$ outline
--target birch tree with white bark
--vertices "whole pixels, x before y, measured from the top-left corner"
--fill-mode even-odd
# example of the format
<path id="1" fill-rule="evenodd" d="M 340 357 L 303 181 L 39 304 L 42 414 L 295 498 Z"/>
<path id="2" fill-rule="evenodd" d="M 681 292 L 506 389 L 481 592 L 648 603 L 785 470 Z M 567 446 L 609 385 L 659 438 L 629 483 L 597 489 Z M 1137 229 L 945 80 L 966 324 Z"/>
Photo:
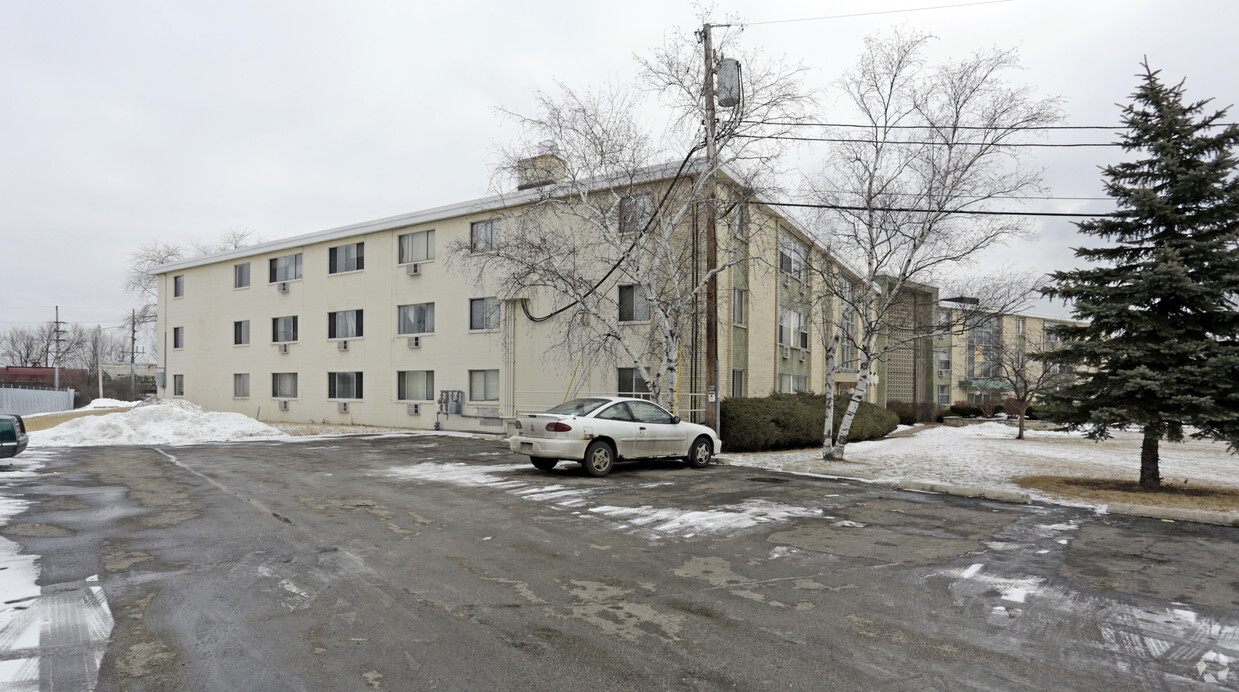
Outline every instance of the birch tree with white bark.
<path id="1" fill-rule="evenodd" d="M 1009 86 L 1007 75 L 1018 66 L 1014 52 L 996 49 L 981 50 L 963 59 L 930 65 L 925 55 L 930 35 L 896 32 L 887 37 L 868 37 L 863 54 L 838 85 L 863 127 L 842 129 L 828 134 L 835 141 L 821 175 L 813 182 L 813 196 L 824 209 L 817 219 L 818 240 L 830 254 L 846 261 L 855 274 L 818 271 L 823 292 L 839 306 L 835 330 L 856 348 L 858 379 L 832 445 L 832 412 L 827 413 L 823 458 L 843 458 L 852 421 L 870 386 L 872 365 L 896 348 L 968 327 L 968 319 L 1014 311 L 1028 295 L 1026 276 L 1012 282 L 1009 272 L 1001 271 L 986 279 L 974 274 L 960 285 L 973 287 L 978 304 L 944 324 L 906 324 L 899 307 L 914 283 L 938 285 L 944 293 L 952 290 L 948 277 L 973 263 L 981 252 L 1031 232 L 1025 217 L 985 214 L 996 210 L 994 202 L 1041 192 L 1040 173 L 1015 146 L 1033 129 L 1056 123 L 1061 115 L 1056 100 L 1036 97 L 1029 88 Z M 826 377 L 832 392 L 839 361 L 833 357 Z"/>
<path id="2" fill-rule="evenodd" d="M 478 252 L 477 237 L 454 245 L 452 260 L 470 268 L 480 285 L 504 298 L 520 300 L 524 316 L 533 321 L 554 320 L 554 343 L 545 358 L 574 367 L 631 367 L 653 399 L 666 406 L 676 391 L 683 345 L 705 306 L 708 279 L 731 266 L 749 261 L 747 254 L 720 255 L 716 268 L 706 268 L 704 240 L 694 239 L 709 213 L 718 218 L 718 234 L 753 234 L 757 229 L 740 227 L 741 201 L 767 188 L 782 147 L 768 135 L 788 134 L 792 123 L 804 120 L 812 99 L 799 83 L 802 69 L 746 57 L 742 99 L 734 108 L 718 109 L 717 160 L 704 158 L 703 104 L 704 62 L 698 45 L 674 41 L 641 62 L 642 72 L 638 84 L 595 92 L 559 85 L 557 94 L 538 93 L 534 114 L 507 113 L 524 129 L 521 141 L 498 151 L 497 186 L 507 190 L 535 153 L 551 155 L 538 160 L 553 169 L 555 182 L 522 191 L 501 193 L 510 205 L 498 218 L 497 232 L 485 231 L 485 252 Z M 723 169 L 729 174 L 717 205 L 704 204 L 709 176 Z M 734 50 L 730 36 L 720 35 L 715 60 Z M 657 136 L 647 123 L 658 117 L 671 124 Z M 650 94 L 660 102 L 651 112 Z"/>

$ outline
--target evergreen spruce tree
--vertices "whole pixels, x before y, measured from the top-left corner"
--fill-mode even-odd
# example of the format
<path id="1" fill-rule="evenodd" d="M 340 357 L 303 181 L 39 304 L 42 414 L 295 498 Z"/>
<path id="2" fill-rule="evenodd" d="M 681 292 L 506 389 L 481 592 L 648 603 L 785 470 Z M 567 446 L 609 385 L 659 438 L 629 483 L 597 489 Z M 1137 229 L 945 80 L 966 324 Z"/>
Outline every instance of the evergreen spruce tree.
<path id="1" fill-rule="evenodd" d="M 1113 428 L 1134 424 L 1143 430 L 1140 485 L 1151 490 L 1160 486 L 1159 440 L 1182 441 L 1186 427 L 1190 436 L 1227 441 L 1233 453 L 1239 445 L 1239 182 L 1235 153 L 1239 127 L 1221 125 L 1226 109 L 1205 116 L 1206 101 L 1185 105 L 1183 83 L 1167 87 L 1145 61 L 1141 84 L 1124 110 L 1123 146 L 1133 159 L 1104 169 L 1107 191 L 1118 205 L 1115 214 L 1079 223 L 1079 231 L 1110 242 L 1102 247 L 1076 249 L 1076 256 L 1091 262 L 1088 268 L 1054 273 L 1047 295 L 1072 301 L 1074 315 L 1088 325 L 1057 328 L 1064 346 L 1043 356 L 1046 361 L 1074 367 L 1079 380 L 1050 397 L 1056 418 L 1072 429 L 1085 430 L 1091 439 L 1105 439 Z"/>

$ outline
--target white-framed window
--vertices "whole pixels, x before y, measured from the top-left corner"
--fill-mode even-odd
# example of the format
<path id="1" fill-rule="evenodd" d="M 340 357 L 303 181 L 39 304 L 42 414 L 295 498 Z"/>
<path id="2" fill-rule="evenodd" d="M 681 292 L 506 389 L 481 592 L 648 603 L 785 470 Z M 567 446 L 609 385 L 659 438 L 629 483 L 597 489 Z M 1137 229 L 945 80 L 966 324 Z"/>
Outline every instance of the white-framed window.
<path id="1" fill-rule="evenodd" d="M 296 398 L 298 395 L 298 373 L 272 373 L 272 396 L 275 398 Z"/>
<path id="2" fill-rule="evenodd" d="M 273 331 L 272 341 L 275 343 L 288 342 L 294 342 L 298 341 L 298 316 L 293 315 L 273 318 Z"/>
<path id="3" fill-rule="evenodd" d="M 435 230 L 429 230 L 399 235 L 399 264 L 432 260 L 435 258 Z"/>
<path id="4" fill-rule="evenodd" d="M 250 342 L 250 323 L 248 319 L 241 321 L 234 321 L 234 345 L 248 345 Z"/>
<path id="5" fill-rule="evenodd" d="M 807 246 L 785 230 L 780 230 L 779 247 L 780 251 L 779 262 L 779 270 L 789 275 L 794 279 L 803 281 L 805 277 L 806 260 L 808 252 Z"/>
<path id="6" fill-rule="evenodd" d="M 649 300 L 644 296 L 640 287 L 636 285 L 619 285 L 618 290 L 618 317 L 620 322 L 643 322 L 650 320 L 650 309 Z"/>
<path id="7" fill-rule="evenodd" d="M 184 347 L 184 327 L 173 327 L 173 349 L 180 349 Z"/>
<path id="8" fill-rule="evenodd" d="M 434 371 L 430 370 L 422 371 L 397 371 L 397 399 L 403 401 L 431 401 L 435 400 L 434 391 Z"/>
<path id="9" fill-rule="evenodd" d="M 737 325 L 745 325 L 747 317 L 747 297 L 748 291 L 740 288 L 733 288 L 733 323 Z"/>
<path id="10" fill-rule="evenodd" d="M 939 384 L 937 387 L 937 403 L 940 405 L 951 405 L 950 396 L 950 384 Z"/>
<path id="11" fill-rule="evenodd" d="M 744 369 L 732 369 L 732 379 L 731 394 L 732 398 L 741 398 L 745 396 L 745 378 L 746 373 Z"/>
<path id="12" fill-rule="evenodd" d="M 338 339 L 358 338 L 364 336 L 363 325 L 363 309 L 332 312 L 328 312 L 328 339 Z"/>
<path id="13" fill-rule="evenodd" d="M 622 197 L 618 204 L 619 232 L 622 234 L 643 232 L 652 220 L 654 206 L 652 197 L 649 193 Z"/>
<path id="14" fill-rule="evenodd" d="M 173 297 L 183 297 L 185 294 L 185 275 L 175 275 L 173 278 Z"/>
<path id="15" fill-rule="evenodd" d="M 949 371 L 951 368 L 950 349 L 940 349 L 936 351 L 937 357 L 937 370 L 945 370 Z"/>
<path id="16" fill-rule="evenodd" d="M 495 218 L 488 220 L 471 223 L 470 252 L 492 252 L 498 249 L 501 231 L 501 219 Z"/>
<path id="17" fill-rule="evenodd" d="M 809 391 L 808 377 L 786 373 L 779 373 L 779 392 L 784 393 L 792 393 L 805 392 Z"/>
<path id="18" fill-rule="evenodd" d="M 290 255 L 269 259 L 269 281 L 272 283 L 290 281 L 302 278 L 302 253 L 296 253 Z"/>
<path id="19" fill-rule="evenodd" d="M 184 396 L 184 374 L 173 374 L 173 396 Z"/>
<path id="20" fill-rule="evenodd" d="M 624 396 L 647 398 L 650 396 L 650 391 L 644 379 L 636 368 L 617 368 L 617 395 Z"/>
<path id="21" fill-rule="evenodd" d="M 249 287 L 251 282 L 250 277 L 250 273 L 251 267 L 249 262 L 234 265 L 234 288 L 242 288 Z"/>
<path id="22" fill-rule="evenodd" d="M 328 399 L 361 399 L 363 394 L 362 388 L 363 378 L 363 372 L 328 372 Z"/>
<path id="23" fill-rule="evenodd" d="M 470 299 L 470 330 L 497 330 L 500 325 L 500 302 L 497 297 L 486 297 L 484 298 Z"/>
<path id="24" fill-rule="evenodd" d="M 234 391 L 233 398 L 248 398 L 250 395 L 250 377 L 249 373 L 238 373 L 233 376 Z"/>
<path id="25" fill-rule="evenodd" d="M 1017 335 L 1024 335 L 1026 328 L 1026 317 L 1017 317 Z"/>
<path id="26" fill-rule="evenodd" d="M 778 337 L 778 344 L 804 349 L 808 349 L 808 341 L 807 318 L 803 313 L 784 307 L 780 307 L 780 315 Z"/>
<path id="27" fill-rule="evenodd" d="M 471 401 L 499 401 L 499 369 L 489 370 L 469 370 L 469 396 Z"/>
<path id="28" fill-rule="evenodd" d="M 329 274 L 357 271 L 364 269 L 364 242 L 350 244 L 329 248 Z"/>
<path id="29" fill-rule="evenodd" d="M 416 304 L 398 306 L 398 334 L 402 335 L 411 334 L 434 333 L 434 303 Z"/>

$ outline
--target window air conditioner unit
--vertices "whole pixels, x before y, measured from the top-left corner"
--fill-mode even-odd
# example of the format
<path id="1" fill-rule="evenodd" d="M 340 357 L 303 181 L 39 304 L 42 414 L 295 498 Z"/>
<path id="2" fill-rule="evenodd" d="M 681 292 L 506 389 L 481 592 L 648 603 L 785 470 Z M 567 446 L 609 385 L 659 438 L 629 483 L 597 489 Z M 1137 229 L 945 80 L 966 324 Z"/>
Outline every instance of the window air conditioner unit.
<path id="1" fill-rule="evenodd" d="M 285 399 L 281 399 L 278 403 L 278 407 L 280 411 L 289 411 L 289 401 Z"/>
<path id="2" fill-rule="evenodd" d="M 407 406 L 407 415 L 420 415 L 420 403 L 408 403 Z"/>
<path id="3" fill-rule="evenodd" d="M 342 340 L 338 342 L 338 351 L 349 351 L 349 342 L 346 340 Z"/>
<path id="4" fill-rule="evenodd" d="M 950 369 L 938 369 L 938 378 L 948 378 L 950 375 Z"/>
<path id="5" fill-rule="evenodd" d="M 421 344 L 421 336 L 412 336 L 408 338 L 408 348 L 413 349 L 420 348 Z"/>
<path id="6" fill-rule="evenodd" d="M 280 343 L 278 346 L 278 350 L 280 354 L 289 354 L 289 345 L 286 343 Z"/>
<path id="7" fill-rule="evenodd" d="M 337 409 L 339 413 L 349 413 L 349 404 L 346 402 L 339 402 L 337 405 Z"/>
<path id="8" fill-rule="evenodd" d="M 799 353 L 799 360 L 800 362 L 804 362 L 806 361 L 806 357 L 807 351 L 801 350 Z"/>
<path id="9" fill-rule="evenodd" d="M 786 359 L 790 358 L 791 353 L 790 352 L 790 346 L 782 346 L 782 359 Z"/>
<path id="10" fill-rule="evenodd" d="M 416 276 L 421 274 L 421 268 L 420 263 L 413 263 L 406 265 L 406 272 L 408 276 Z"/>
<path id="11" fill-rule="evenodd" d="M 280 293 L 289 293 L 289 282 L 280 282 L 277 286 L 277 291 Z"/>

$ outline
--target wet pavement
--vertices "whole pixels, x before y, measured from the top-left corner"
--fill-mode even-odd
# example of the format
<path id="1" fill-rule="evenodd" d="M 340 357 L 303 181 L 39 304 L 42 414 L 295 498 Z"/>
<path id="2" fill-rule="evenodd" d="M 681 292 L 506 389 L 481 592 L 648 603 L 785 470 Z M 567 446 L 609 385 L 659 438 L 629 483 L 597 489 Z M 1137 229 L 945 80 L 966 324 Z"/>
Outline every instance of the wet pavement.
<path id="1" fill-rule="evenodd" d="M 40 451 L 46 468 L 32 478 L 0 483 L 0 496 L 22 496 L 33 504 L 0 532 L 39 559 L 41 596 L 30 601 L 29 617 L 47 623 L 36 645 L 0 637 L 0 662 L 38 661 L 38 689 L 72 688 L 95 675 L 101 690 L 633 689 L 1239 689 L 1239 529 L 1104 515 L 1080 508 L 1011 504 L 897 490 L 889 486 L 716 466 L 694 471 L 668 460 L 622 464 L 606 479 L 587 478 L 574 463 L 540 473 L 498 441 L 432 436 L 375 436 L 158 448 L 81 448 Z"/>

